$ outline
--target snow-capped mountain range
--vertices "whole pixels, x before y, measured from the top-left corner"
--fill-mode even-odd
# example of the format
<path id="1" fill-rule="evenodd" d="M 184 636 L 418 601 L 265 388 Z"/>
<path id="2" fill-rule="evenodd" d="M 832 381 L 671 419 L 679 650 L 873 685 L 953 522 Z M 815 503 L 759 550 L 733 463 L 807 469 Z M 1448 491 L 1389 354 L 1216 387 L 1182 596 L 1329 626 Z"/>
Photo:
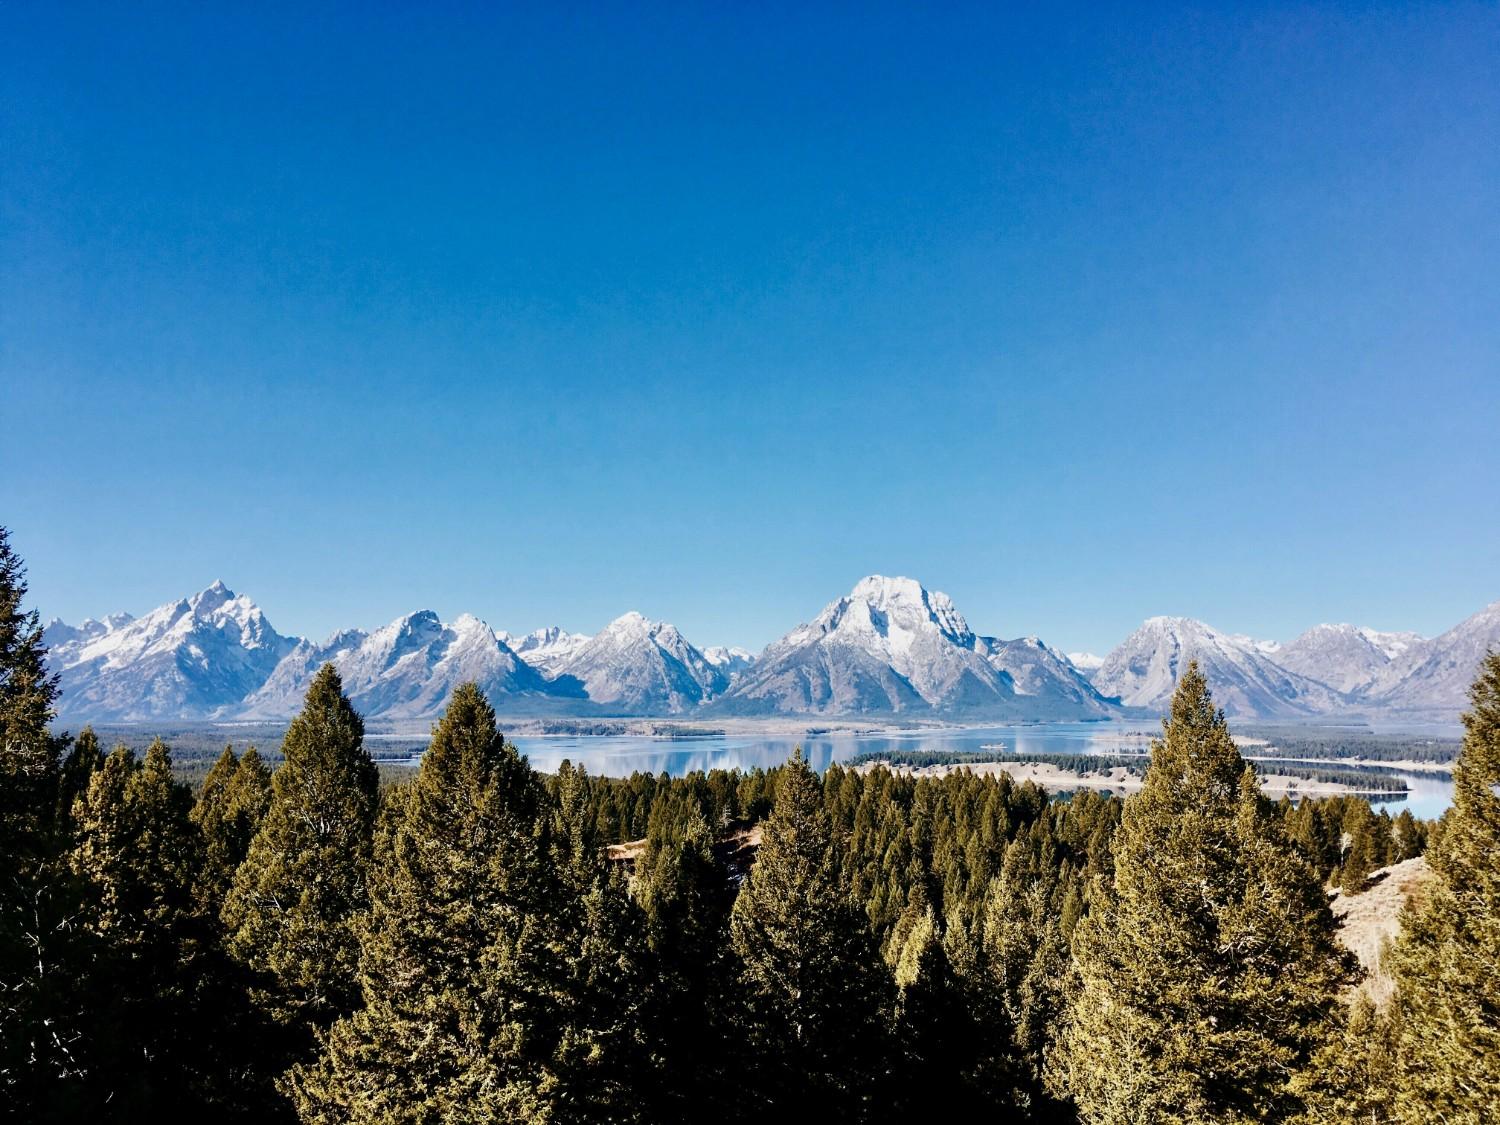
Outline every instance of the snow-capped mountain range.
<path id="1" fill-rule="evenodd" d="M 913 579 L 875 576 L 862 580 L 849 594 L 830 603 L 811 623 L 801 625 L 767 648 L 720 703 L 721 708 L 744 713 L 792 713 L 949 712 L 1037 718 L 1092 718 L 1118 713 L 1072 665 L 1034 638 L 1010 642 L 975 635 L 947 595 L 929 591 Z"/>
<path id="2" fill-rule="evenodd" d="M 1403 715 L 1451 722 L 1465 708 L 1467 687 L 1485 651 L 1500 646 L 1500 601 L 1435 638 L 1345 625 L 1317 625 L 1285 645 L 1224 632 L 1189 617 L 1152 617 L 1105 657 L 1059 652 L 1033 636 L 1009 640 L 976 634 L 948 596 L 910 579 L 870 576 L 756 656 L 741 648 L 693 646 L 675 626 L 628 612 L 591 636 L 547 628 L 516 636 L 466 614 L 446 623 L 425 609 L 371 631 L 348 629 L 320 642 L 278 634 L 257 605 L 219 583 L 137 618 L 122 613 L 72 626 L 55 620 L 45 630 L 51 667 L 60 674 L 64 718 L 99 721 L 281 719 L 296 713 L 311 677 L 325 661 L 335 664 L 356 707 L 373 718 L 412 719 L 436 716 L 457 684 L 477 680 L 497 708 L 520 714 L 728 716 L 733 715 L 899 715 L 1004 720 L 1073 720 L 1160 713 L 1189 659 L 1199 660 L 1222 707 L 1235 716 L 1282 719 Z"/>

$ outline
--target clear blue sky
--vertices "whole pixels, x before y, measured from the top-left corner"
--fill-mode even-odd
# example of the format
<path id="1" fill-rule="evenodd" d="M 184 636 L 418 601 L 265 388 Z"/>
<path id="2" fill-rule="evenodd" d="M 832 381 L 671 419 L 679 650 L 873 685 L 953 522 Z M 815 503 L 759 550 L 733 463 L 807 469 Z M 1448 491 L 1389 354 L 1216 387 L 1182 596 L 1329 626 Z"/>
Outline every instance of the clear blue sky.
<path id="1" fill-rule="evenodd" d="M 697 643 L 764 644 L 870 572 L 907 573 L 950 593 L 979 630 L 1103 651 L 1151 613 L 1189 613 L 1231 630 L 1284 638 L 1325 618 L 1436 632 L 1500 595 L 1500 16 L 1493 4 L 1195 9 L 765 5 L 440 6 L 110 5 L 15 3 L 0 8 L 0 502 L 45 616 L 144 610 L 220 578 L 259 601 L 281 631 L 318 635 L 425 606 L 519 630 L 551 622 L 588 631 L 628 608 L 673 620 Z"/>

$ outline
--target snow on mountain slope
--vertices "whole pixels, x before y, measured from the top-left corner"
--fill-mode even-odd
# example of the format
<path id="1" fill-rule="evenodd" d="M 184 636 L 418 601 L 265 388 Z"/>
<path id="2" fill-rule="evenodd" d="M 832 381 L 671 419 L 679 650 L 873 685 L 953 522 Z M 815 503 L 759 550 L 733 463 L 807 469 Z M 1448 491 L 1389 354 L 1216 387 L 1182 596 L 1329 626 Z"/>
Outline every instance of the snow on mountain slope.
<path id="1" fill-rule="evenodd" d="M 79 663 L 83 649 L 106 634 L 124 628 L 136 619 L 128 613 L 106 615 L 102 620 L 87 618 L 77 626 L 71 626 L 56 618 L 48 622 L 44 629 L 43 642 L 49 651 L 49 663 L 55 671 Z"/>
<path id="2" fill-rule="evenodd" d="M 528 664 L 549 676 L 556 676 L 565 664 L 592 638 L 587 635 L 567 632 L 555 626 L 535 630 L 515 639 L 508 633 L 500 632 L 496 635 Z"/>
<path id="3" fill-rule="evenodd" d="M 991 665 L 1008 677 L 1017 695 L 1026 697 L 1032 713 L 1037 717 L 1069 716 L 1074 718 L 1107 716 L 1115 713 L 1115 709 L 1101 695 L 1087 677 L 1066 656 L 1051 649 L 1035 636 L 1005 642 L 994 638 L 979 638 L 979 647 Z"/>
<path id="4" fill-rule="evenodd" d="M 1389 710 L 1431 713 L 1444 717 L 1457 716 L 1469 707 L 1468 690 L 1486 653 L 1491 650 L 1500 650 L 1500 601 L 1496 601 L 1437 637 L 1410 644 L 1393 659 L 1364 694 L 1372 703 Z"/>
<path id="5" fill-rule="evenodd" d="M 929 591 L 913 579 L 874 576 L 861 580 L 848 595 L 829 604 L 812 622 L 798 627 L 766 649 L 754 666 L 741 675 L 724 700 L 725 710 L 839 714 L 933 710 L 986 711 L 1014 715 L 1052 709 L 1058 697 L 1075 702 L 1079 696 L 1092 698 L 1083 714 L 1107 713 L 1109 708 L 1069 666 L 1063 691 L 1038 686 L 1058 665 L 1050 650 L 1039 651 L 1023 642 L 1002 642 L 976 636 L 946 594 Z M 1016 701 L 1027 693 L 1039 696 L 1036 701 Z"/>
<path id="6" fill-rule="evenodd" d="M 1336 710 L 1349 701 L 1331 687 L 1281 667 L 1272 654 L 1276 651 L 1264 642 L 1225 634 L 1197 620 L 1179 617 L 1156 617 L 1149 619 L 1106 657 L 1090 680 L 1104 696 L 1117 697 L 1127 706 L 1162 710 L 1169 704 L 1177 679 L 1190 660 L 1197 659 L 1218 704 L 1229 714 L 1250 717 L 1292 717 Z"/>
<path id="7" fill-rule="evenodd" d="M 705 658 L 731 678 L 743 672 L 756 662 L 756 656 L 747 650 L 736 646 L 708 646 L 701 650 Z"/>
<path id="8" fill-rule="evenodd" d="M 60 673 L 62 715 L 121 721 L 156 718 L 212 718 L 233 712 L 245 697 L 260 686 L 297 642 L 276 632 L 260 609 L 249 599 L 235 594 L 218 580 L 197 595 L 161 606 L 137 620 L 121 614 L 101 622 L 87 622 L 73 630 L 59 622 L 48 627 L 52 636 L 64 639 L 48 657 L 52 668 Z"/>
<path id="9" fill-rule="evenodd" d="M 446 625 L 430 609 L 408 614 L 368 634 L 355 630 L 339 634 L 321 646 L 302 642 L 283 660 L 262 689 L 246 700 L 242 714 L 258 717 L 283 717 L 297 712 L 311 677 L 324 662 L 332 662 L 339 671 L 351 703 L 367 717 L 418 718 L 439 715 L 455 687 L 465 682 L 476 681 L 494 705 L 501 706 L 514 697 L 579 696 L 577 689 L 557 686 L 517 656 L 484 621 L 465 613 Z"/>
<path id="10" fill-rule="evenodd" d="M 1424 640 L 1416 633 L 1384 633 L 1348 624 L 1320 624 L 1306 631 L 1274 653 L 1274 660 L 1283 667 L 1298 674 L 1324 683 L 1346 694 L 1361 692 L 1379 679 L 1392 660 Z"/>
<path id="11" fill-rule="evenodd" d="M 618 714 L 681 714 L 711 703 L 711 712 L 836 714 L 927 713 L 974 719 L 1080 719 L 1119 714 L 1120 706 L 1162 709 L 1187 659 L 1198 658 L 1221 705 L 1232 714 L 1272 719 L 1319 715 L 1419 715 L 1452 721 L 1467 705 L 1467 688 L 1486 649 L 1500 646 L 1500 601 L 1431 640 L 1348 625 L 1317 625 L 1286 645 L 1221 632 L 1191 618 L 1152 618 L 1101 661 L 1084 652 L 1065 657 L 1033 637 L 1007 641 L 975 634 L 949 598 L 910 579 L 870 576 L 756 657 L 739 648 L 695 649 L 675 628 L 629 613 L 592 638 L 550 627 L 514 639 L 467 614 L 446 625 L 428 610 L 410 614 L 373 633 L 348 629 L 320 643 L 279 635 L 256 604 L 219 583 L 135 619 L 124 613 L 71 626 L 54 619 L 44 630 L 51 669 L 60 673 L 65 720 L 283 718 L 297 711 L 312 675 L 325 660 L 336 664 L 356 705 L 370 717 L 425 717 L 437 714 L 458 682 L 476 679 L 498 707 L 532 706 L 542 712 L 599 706 Z"/>
<path id="12" fill-rule="evenodd" d="M 674 625 L 651 621 L 632 611 L 610 623 L 558 666 L 559 676 L 570 676 L 581 682 L 589 699 L 610 709 L 626 713 L 682 713 L 725 690 L 729 677 L 683 637 Z"/>

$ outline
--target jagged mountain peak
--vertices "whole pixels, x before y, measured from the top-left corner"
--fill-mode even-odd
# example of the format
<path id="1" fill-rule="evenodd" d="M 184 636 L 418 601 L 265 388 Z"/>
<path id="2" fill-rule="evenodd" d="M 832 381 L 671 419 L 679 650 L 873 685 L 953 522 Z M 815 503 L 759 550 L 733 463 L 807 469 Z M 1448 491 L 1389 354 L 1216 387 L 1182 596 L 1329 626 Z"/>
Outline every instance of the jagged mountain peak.
<path id="1" fill-rule="evenodd" d="M 811 622 L 801 625 L 767 648 L 753 666 L 741 674 L 725 701 L 726 708 L 783 712 L 842 713 L 933 710 L 985 712 L 996 715 L 1052 713 L 1081 718 L 1110 713 L 1110 708 L 1068 663 L 1034 644 L 976 637 L 950 597 L 909 578 L 872 575 L 857 583 L 851 593 L 828 604 Z M 1021 695 L 1036 695 L 1036 699 L 1018 702 Z"/>
<path id="2" fill-rule="evenodd" d="M 1363 693 L 1384 676 L 1392 661 L 1423 639 L 1415 633 L 1387 633 L 1346 623 L 1325 623 L 1311 627 L 1277 651 L 1276 658 L 1281 665 L 1304 676 L 1324 682 L 1344 693 Z"/>
<path id="3" fill-rule="evenodd" d="M 332 663 L 340 673 L 351 701 L 365 714 L 401 718 L 427 717 L 439 713 L 455 687 L 467 681 L 477 682 L 495 704 L 515 696 L 576 698 L 579 692 L 570 685 L 554 685 L 522 660 L 483 619 L 466 613 L 445 624 L 433 610 L 425 609 L 405 614 L 368 634 L 355 630 L 337 634 L 324 645 L 300 643 L 273 672 L 264 686 L 247 701 L 246 712 L 257 716 L 282 716 L 296 712 L 311 677 L 323 663 Z"/>
<path id="4" fill-rule="evenodd" d="M 1159 710 L 1168 705 L 1178 679 L 1190 661 L 1197 660 L 1220 706 L 1232 714 L 1265 717 L 1287 717 L 1317 713 L 1339 707 L 1345 701 L 1336 689 L 1286 669 L 1274 659 L 1276 645 L 1245 636 L 1229 634 L 1193 617 L 1158 616 L 1149 618 L 1106 657 L 1089 678 L 1102 695 L 1120 699 L 1126 706 Z"/>
<path id="5" fill-rule="evenodd" d="M 590 637 L 550 626 L 516 638 L 465 612 L 446 623 L 430 608 L 407 613 L 371 632 L 344 629 L 321 643 L 278 634 L 257 604 L 219 579 L 196 593 L 159 606 L 138 618 L 120 613 L 74 626 L 54 618 L 44 630 L 50 666 L 61 675 L 63 715 L 97 720 L 206 719 L 287 715 L 297 709 L 308 677 L 328 659 L 338 666 L 357 705 L 370 716 L 425 717 L 441 710 L 453 685 L 476 679 L 496 702 L 536 699 L 544 711 L 596 702 L 614 713 L 682 713 L 709 702 L 738 712 L 854 713 L 919 711 L 1000 718 L 1087 718 L 1120 713 L 1120 706 L 1161 709 L 1188 659 L 1199 660 L 1221 705 L 1234 714 L 1273 718 L 1331 714 L 1409 714 L 1451 721 L 1466 707 L 1466 691 L 1483 654 L 1500 641 L 1500 602 L 1493 602 L 1437 638 L 1335 622 L 1319 624 L 1285 645 L 1222 631 L 1195 617 L 1151 616 L 1103 660 L 1083 652 L 1064 656 L 1033 635 L 1010 641 L 975 635 L 951 599 L 911 578 L 870 575 L 755 657 L 742 648 L 695 648 L 674 625 L 631 611 Z"/>
<path id="6" fill-rule="evenodd" d="M 701 650 L 705 658 L 711 663 L 724 670 L 727 675 L 734 676 L 753 665 L 757 660 L 756 655 L 739 646 L 708 646 Z"/>
<path id="7" fill-rule="evenodd" d="M 1455 715 L 1467 709 L 1469 688 L 1480 665 L 1488 652 L 1500 649 L 1500 600 L 1490 604 L 1438 636 L 1410 643 L 1394 658 L 1364 693 L 1367 699 L 1381 707 L 1441 716 Z"/>
<path id="8" fill-rule="evenodd" d="M 198 593 L 158 607 L 138 619 L 121 614 L 101 622 L 89 622 L 49 653 L 49 662 L 60 673 L 63 712 L 102 719 L 205 718 L 229 714 L 266 679 L 274 667 L 296 644 L 296 639 L 279 635 L 256 604 L 218 581 Z"/>
<path id="9" fill-rule="evenodd" d="M 556 665 L 558 676 L 570 676 L 582 683 L 590 699 L 613 709 L 631 713 L 657 710 L 675 714 L 690 709 L 723 691 L 729 681 L 727 675 L 692 644 L 670 623 L 654 621 L 633 610 L 619 617 L 577 647 Z"/>
<path id="10" fill-rule="evenodd" d="M 496 635 L 530 665 L 551 678 L 561 674 L 563 665 L 585 644 L 591 640 L 591 635 L 570 633 L 556 625 L 537 629 L 520 637 L 515 637 L 505 632 L 500 632 Z"/>

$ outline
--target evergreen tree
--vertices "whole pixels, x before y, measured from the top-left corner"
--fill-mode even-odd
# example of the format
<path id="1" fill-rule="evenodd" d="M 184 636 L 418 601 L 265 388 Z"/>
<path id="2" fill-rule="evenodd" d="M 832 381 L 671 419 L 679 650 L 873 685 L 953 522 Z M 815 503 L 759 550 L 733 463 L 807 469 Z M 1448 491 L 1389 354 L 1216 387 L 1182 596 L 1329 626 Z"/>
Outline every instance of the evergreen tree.
<path id="1" fill-rule="evenodd" d="M 560 890 L 546 847 L 547 798 L 537 776 L 495 729 L 495 714 L 475 685 L 457 688 L 422 760 L 418 776 L 398 797 L 399 814 L 385 820 L 369 915 L 361 930 L 360 984 L 365 1005 L 324 1036 L 322 1058 L 293 1072 L 292 1087 L 300 1115 L 307 1122 L 420 1122 L 474 1120 L 548 1121 L 560 1081 L 556 1063 L 565 972 L 560 944 L 548 920 Z"/>
<path id="2" fill-rule="evenodd" d="M 103 765 L 105 758 L 97 737 L 91 726 L 85 726 L 69 748 L 62 761 L 59 773 L 56 821 L 61 832 L 70 833 L 74 803 L 87 792 L 92 777 Z"/>
<path id="3" fill-rule="evenodd" d="M 975 1073 L 980 1054 L 994 1042 L 981 1018 L 992 1006 L 975 1003 L 976 997 L 968 993 L 952 961 L 944 926 L 921 886 L 916 886 L 890 937 L 886 953 L 898 991 L 894 1030 L 895 1066 L 901 1080 L 891 1093 L 896 1119 L 919 1118 L 932 1104 L 932 1090 L 943 1090 L 942 1103 L 956 1116 L 986 1111 L 991 1093 Z"/>
<path id="4" fill-rule="evenodd" d="M 1435 876 L 1419 903 L 1409 906 L 1389 964 L 1395 979 L 1399 1061 L 1396 1118 L 1405 1123 L 1444 1121 L 1462 1125 L 1491 1121 L 1500 1102 L 1500 652 L 1488 654 L 1470 691 L 1471 709 L 1464 715 L 1465 739 L 1454 772 L 1454 803 L 1444 819 L 1441 835 L 1426 857 Z"/>
<path id="5" fill-rule="evenodd" d="M 367 904 L 366 879 L 378 793 L 378 772 L 362 745 L 363 723 L 343 693 L 334 666 L 324 665 L 308 690 L 304 707 L 290 725 L 283 742 L 284 764 L 273 774 L 271 801 L 231 884 L 222 912 L 230 952 L 262 978 L 266 1008 L 293 1032 L 287 1047 L 295 1052 L 299 1036 L 352 1010 L 357 1000 L 358 941 L 353 925 Z"/>
<path id="6" fill-rule="evenodd" d="M 222 906 L 235 870 L 244 856 L 234 857 L 224 832 L 227 789 L 240 763 L 231 746 L 226 746 L 205 777 L 190 816 L 202 834 L 204 845 L 204 861 L 197 888 L 200 900 L 209 912 L 216 915 Z"/>
<path id="7" fill-rule="evenodd" d="M 1395 853 L 1394 858 L 1397 863 L 1421 856 L 1426 851 L 1426 838 L 1425 825 L 1414 817 L 1409 809 L 1403 809 L 1394 822 L 1393 831 Z"/>
<path id="8" fill-rule="evenodd" d="M 884 1095 L 888 1047 L 881 1029 L 888 1024 L 893 986 L 860 910 L 851 900 L 838 863 L 831 822 L 824 808 L 818 780 L 798 753 L 781 772 L 773 810 L 764 827 L 758 858 L 734 905 L 731 920 L 732 945 L 741 962 L 740 978 L 748 1009 L 746 1038 L 754 1057 L 753 1090 L 764 1110 L 830 1120 L 856 1120 L 866 1116 Z"/>
<path id="9" fill-rule="evenodd" d="M 1092 909 L 1073 935 L 1079 987 L 1049 1072 L 1054 1086 L 1074 1099 L 1085 1123 L 1185 1122 L 1219 1123 L 1284 1120 L 1299 1107 L 1289 1082 L 1335 1025 L 1336 991 L 1352 977 L 1352 958 L 1334 943 L 1334 919 L 1315 873 L 1286 838 L 1237 749 L 1196 665 L 1191 663 L 1177 686 L 1163 740 L 1155 743 L 1143 790 L 1126 801 L 1116 844 L 1115 878 L 1097 888 Z"/>
<path id="10" fill-rule="evenodd" d="M 1056 1111 L 1042 1084 L 1044 1056 L 1062 1010 L 1069 951 L 1062 934 L 1058 898 L 1058 870 L 1054 854 L 1036 849 L 1029 840 L 1017 839 L 1007 848 L 1000 876 L 994 882 L 986 906 L 983 935 L 987 974 L 1002 1010 L 1014 1060 L 1016 1099 L 1020 1107 L 1041 1118 Z"/>
<path id="11" fill-rule="evenodd" d="M 1293 1119 L 1296 1125 L 1384 1125 L 1397 1119 L 1392 1116 L 1395 1097 L 1392 1087 L 1394 1056 L 1391 1021 L 1376 1008 L 1369 998 L 1361 995 L 1355 1002 L 1341 1033 L 1318 1048 L 1307 1068 L 1293 1079 L 1294 1087 L 1304 1104 L 1304 1110 Z"/>
<path id="12" fill-rule="evenodd" d="M 92 1050 L 88 1084 L 98 1110 L 116 1119 L 131 1120 L 152 1111 L 198 1106 L 212 1100 L 213 1075 L 209 1051 L 214 1036 L 200 1000 L 212 953 L 205 919 L 194 909 L 191 890 L 202 858 L 199 836 L 187 817 L 192 802 L 187 787 L 173 779 L 168 749 L 158 738 L 138 765 L 127 747 L 118 747 L 95 775 L 76 808 L 76 842 L 69 861 L 85 888 L 83 923 L 96 940 L 97 958 L 92 968 Z"/>
<path id="13" fill-rule="evenodd" d="M 713 851 L 713 834 L 700 809 L 693 807 L 680 842 L 651 842 L 637 865 L 634 894 L 645 915 L 647 940 L 658 971 L 648 997 L 647 1023 L 664 1063 L 660 1083 L 647 1088 L 648 1105 L 656 1120 L 710 1119 L 728 1114 L 733 1095 L 733 991 L 728 985 L 733 970 L 728 945 L 729 914 L 735 897 L 728 873 Z"/>
<path id="14" fill-rule="evenodd" d="M 597 1124 L 653 1121 L 645 1112 L 644 1092 L 657 1089 L 661 1079 L 646 1040 L 647 993 L 654 983 L 648 975 L 644 914 L 628 895 L 623 873 L 601 871 L 573 911 L 565 907 L 561 917 L 567 972 L 559 1010 L 563 1023 L 555 1058 L 559 1079 L 555 1116 L 560 1121 Z"/>
<path id="15" fill-rule="evenodd" d="M 248 854 L 250 844 L 269 805 L 271 797 L 271 774 L 252 745 L 241 758 L 236 758 L 231 747 L 227 746 L 206 777 L 191 816 L 203 836 L 205 858 L 197 889 L 199 900 L 204 910 L 216 918 L 221 910 L 236 871 Z"/>
<path id="16" fill-rule="evenodd" d="M 562 881 L 548 920 L 560 939 L 566 975 L 558 999 L 559 1035 L 555 1061 L 558 1083 L 555 1099 L 559 1118 L 580 1122 L 625 1122 L 641 1119 L 643 1090 L 657 1091 L 661 1085 L 645 1040 L 648 942 L 646 917 L 627 891 L 623 872 L 611 870 L 605 860 L 590 805 L 591 784 L 587 772 L 564 761 L 554 781 L 549 835 L 552 866 Z M 657 817 L 659 832 L 676 815 Z M 670 790 L 671 782 L 663 774 L 658 787 Z M 686 799 L 688 779 L 676 789 Z M 668 801 L 657 807 L 670 814 Z"/>
<path id="17" fill-rule="evenodd" d="M 82 1068 L 78 1052 L 85 1031 L 77 984 L 88 953 L 77 948 L 77 928 L 70 923 L 77 906 L 63 860 L 64 834 L 58 831 L 59 742 L 49 731 L 57 695 L 57 678 L 47 673 L 40 620 L 36 611 L 22 608 L 27 592 L 23 562 L 10 546 L 8 532 L 0 526 L 0 1100 L 22 1116 L 40 1120 L 52 1113 L 68 1115 L 61 1099 Z"/>
<path id="18" fill-rule="evenodd" d="M 49 826 L 51 802 L 37 802 L 37 797 L 55 787 L 59 746 L 49 730 L 58 693 L 57 676 L 48 674 L 38 611 L 22 609 L 27 589 L 23 562 L 10 546 L 7 529 L 0 527 L 0 801 L 0 829 L 6 833 L 3 843 L 12 847 L 20 843 L 24 834 L 40 836 Z"/>
<path id="19" fill-rule="evenodd" d="M 1346 841 L 1338 885 L 1347 893 L 1357 894 L 1364 890 L 1370 875 L 1379 865 L 1379 860 L 1374 817 L 1367 803 L 1360 800 L 1351 804 L 1344 820 L 1344 837 Z"/>

